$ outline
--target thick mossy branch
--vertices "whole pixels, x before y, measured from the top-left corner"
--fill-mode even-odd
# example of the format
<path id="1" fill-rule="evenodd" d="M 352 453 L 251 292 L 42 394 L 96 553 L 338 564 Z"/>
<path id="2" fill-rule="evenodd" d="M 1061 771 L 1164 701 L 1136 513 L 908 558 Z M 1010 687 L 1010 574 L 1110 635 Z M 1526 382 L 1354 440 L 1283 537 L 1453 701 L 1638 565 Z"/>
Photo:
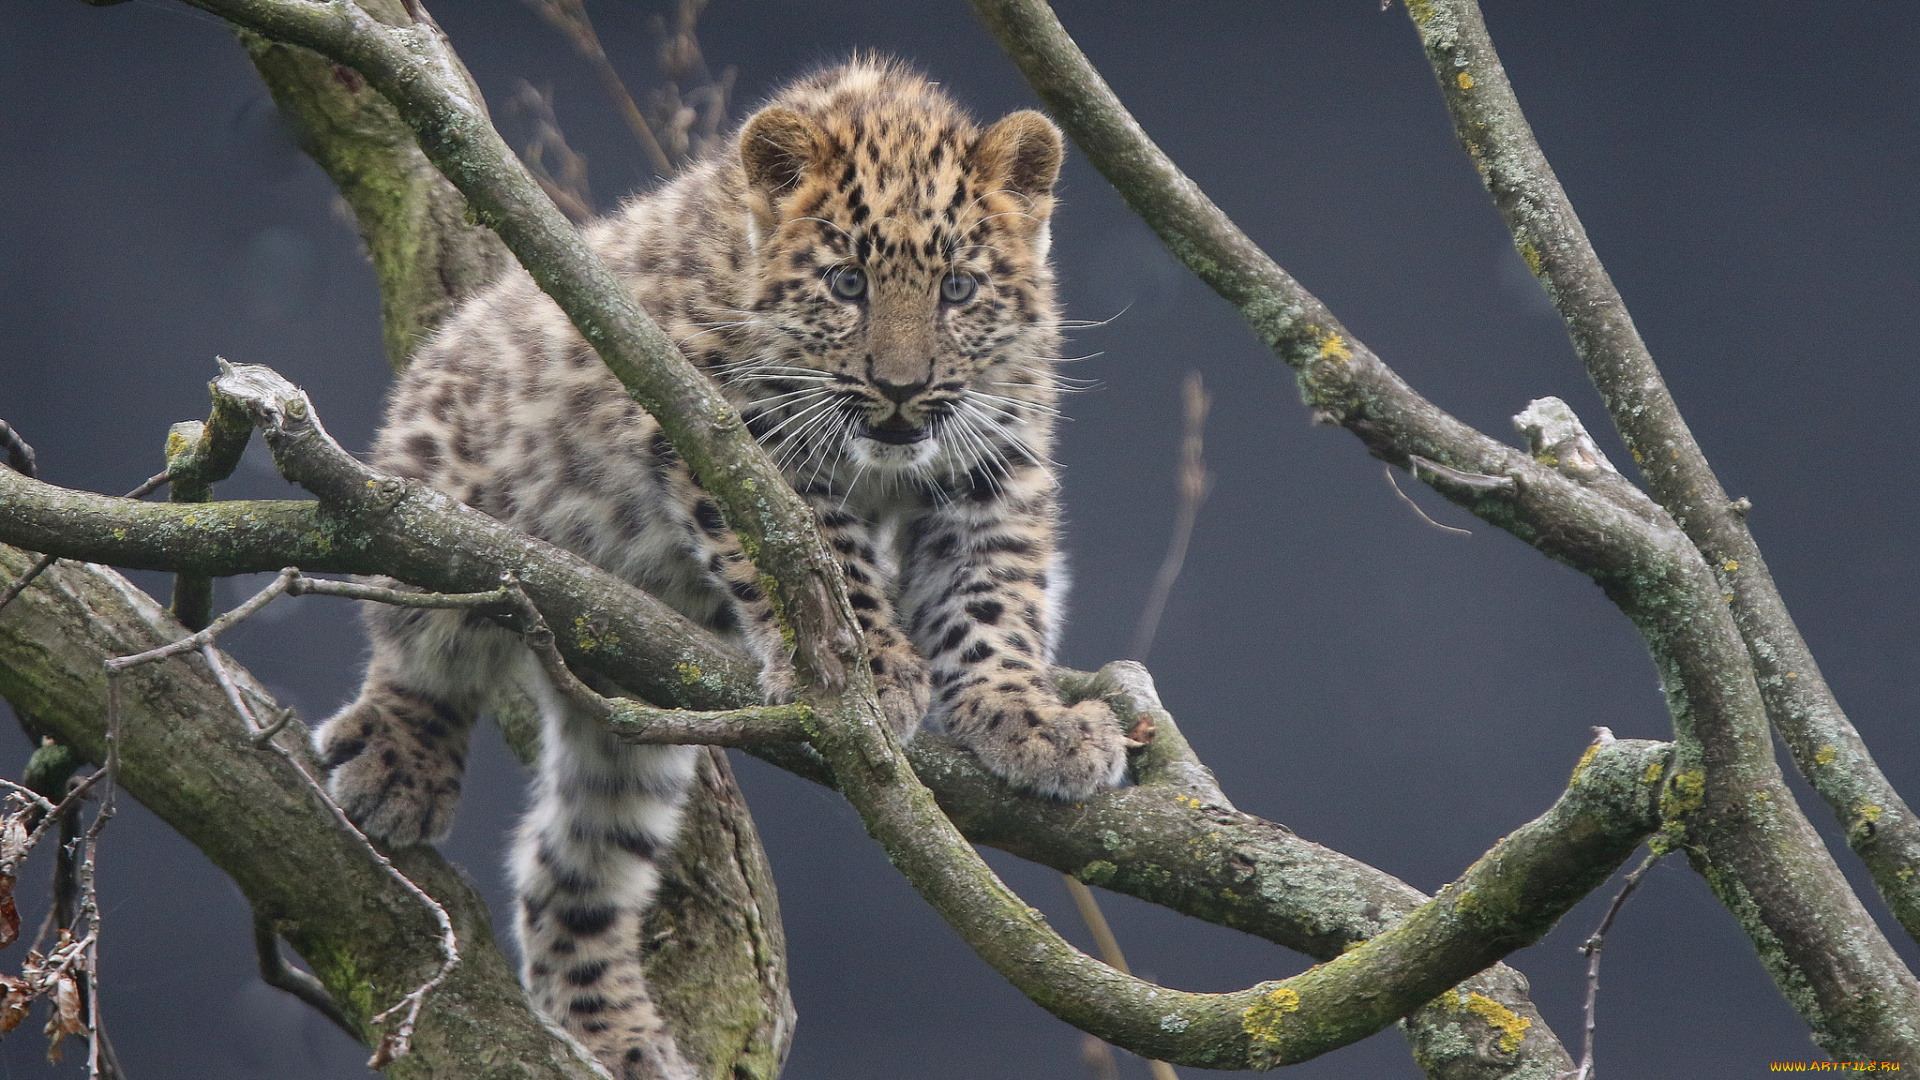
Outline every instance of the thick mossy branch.
<path id="1" fill-rule="evenodd" d="M 204 660 L 192 655 L 131 670 L 120 678 L 119 784 L 231 875 L 255 907 L 307 960 L 345 1016 L 367 1038 L 367 1021 L 439 966 L 438 936 L 429 911 L 379 868 L 360 841 L 341 830 L 288 760 L 253 745 Z M 114 573 L 66 562 L 51 569 L 0 616 L 0 696 L 31 712 L 43 729 L 91 761 L 104 754 L 107 673 L 101 657 L 133 654 L 177 638 L 183 632 L 152 600 Z M 463 962 L 423 1016 L 411 1054 L 391 1069 L 395 1076 L 485 1075 L 494 1059 L 515 1060 L 529 1077 L 584 1080 L 596 1071 L 532 1016 L 510 966 L 491 939 L 484 907 L 457 873 L 430 849 L 415 849 L 395 857 L 404 873 L 448 907 L 458 933 Z M 32 562 L 30 553 L 0 546 L 0 575 L 12 580 Z M 271 700 L 236 664 L 226 665 L 246 695 L 265 706 Z M 283 745 L 299 743 L 298 735 L 282 735 Z"/>
<path id="2" fill-rule="evenodd" d="M 1740 921 L 1781 990 L 1808 1021 L 1821 1044 L 1840 1057 L 1920 1060 L 1920 988 L 1858 901 L 1786 788 L 1772 755 L 1760 689 L 1715 571 L 1667 513 L 1607 470 L 1545 452 L 1536 461 L 1458 422 L 1415 393 L 1235 226 L 1147 137 L 1043 3 L 1036 0 L 973 0 L 974 8 L 1090 160 L 1184 263 L 1235 305 L 1298 376 L 1308 405 L 1357 434 L 1377 457 L 1412 467 L 1448 498 L 1598 581 L 1641 631 L 1663 676 L 1676 726 L 1677 775 L 1696 785 L 1666 815 L 1699 866 L 1712 864 L 1715 889 Z M 1439 5 L 1418 3 L 1415 18 Z"/>
<path id="3" fill-rule="evenodd" d="M 1566 321 L 1573 343 L 1657 500 L 1671 513 L 1719 574 L 1752 660 L 1769 718 L 1790 747 L 1797 765 L 1847 829 L 1849 843 L 1866 863 L 1882 896 L 1912 938 L 1920 936 L 1920 823 L 1883 774 L 1834 697 L 1788 611 L 1746 524 L 1746 509 L 1731 502 L 1695 439 L 1529 126 L 1473 0 L 1432 0 L 1407 4 L 1461 140 L 1507 225 L 1518 250 Z"/>

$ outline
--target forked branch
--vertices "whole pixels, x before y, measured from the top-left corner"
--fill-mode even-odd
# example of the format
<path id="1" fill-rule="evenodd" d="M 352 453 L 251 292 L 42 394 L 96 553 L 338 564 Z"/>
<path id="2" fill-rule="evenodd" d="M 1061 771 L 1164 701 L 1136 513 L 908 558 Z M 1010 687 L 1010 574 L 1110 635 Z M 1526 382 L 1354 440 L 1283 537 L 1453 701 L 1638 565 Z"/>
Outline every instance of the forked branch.
<path id="1" fill-rule="evenodd" d="M 1347 426 L 1377 457 L 1412 468 L 1446 497 L 1595 579 L 1640 630 L 1662 675 L 1675 723 L 1676 756 L 1664 827 L 1686 847 L 1750 936 L 1777 985 L 1812 1026 L 1816 1040 L 1839 1057 L 1920 1060 L 1920 987 L 1868 915 L 1787 790 L 1772 755 L 1760 687 L 1715 572 L 1667 512 L 1609 471 L 1544 453 L 1536 460 L 1460 423 L 1417 394 L 1241 231 L 1154 145 L 1041 0 L 972 0 L 976 11 L 1087 156 L 1178 257 L 1241 311 L 1264 341 L 1293 369 L 1314 415 Z M 1422 1 L 1415 13 L 1439 7 Z"/>
<path id="2" fill-rule="evenodd" d="M 1887 903 L 1910 937 L 1920 938 L 1920 821 L 1890 784 L 1839 705 L 1790 615 L 1746 523 L 1750 503 L 1729 498 L 1692 433 L 1523 114 L 1475 0 L 1432 0 L 1407 4 L 1463 146 L 1472 158 L 1521 255 L 1565 320 L 1575 347 L 1656 499 L 1678 521 L 1724 584 L 1735 622 L 1745 640 L 1769 719 L 1791 749 L 1796 764 L 1835 813 Z"/>

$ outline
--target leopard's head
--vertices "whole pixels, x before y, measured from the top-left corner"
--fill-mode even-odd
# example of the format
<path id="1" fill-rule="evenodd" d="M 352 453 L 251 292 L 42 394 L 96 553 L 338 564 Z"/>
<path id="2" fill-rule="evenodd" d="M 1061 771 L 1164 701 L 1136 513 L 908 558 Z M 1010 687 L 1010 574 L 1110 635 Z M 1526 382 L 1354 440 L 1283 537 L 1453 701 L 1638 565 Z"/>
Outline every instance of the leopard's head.
<path id="1" fill-rule="evenodd" d="M 1028 461 L 1043 461 L 1051 435 L 1059 325 L 1047 255 L 1054 186 L 1064 153 L 1061 132 L 1038 112 L 1020 111 L 981 129 L 932 83 L 892 63 L 856 63 L 799 86 L 746 121 L 738 144 L 760 277 L 750 311 L 762 334 L 755 355 L 721 373 L 739 389 L 750 424 L 796 482 L 826 477 L 850 484 L 861 474 L 917 477 L 932 483 L 969 476 L 990 488 Z"/>

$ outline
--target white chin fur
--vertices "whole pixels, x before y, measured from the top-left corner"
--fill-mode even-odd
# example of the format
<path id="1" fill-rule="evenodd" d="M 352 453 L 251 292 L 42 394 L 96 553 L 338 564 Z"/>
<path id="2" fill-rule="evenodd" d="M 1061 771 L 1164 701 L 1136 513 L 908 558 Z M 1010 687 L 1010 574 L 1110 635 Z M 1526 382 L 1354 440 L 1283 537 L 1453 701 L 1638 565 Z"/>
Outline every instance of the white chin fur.
<path id="1" fill-rule="evenodd" d="M 849 448 L 849 456 L 857 465 L 873 471 L 905 471 L 931 463 L 940 450 L 940 442 L 938 436 L 931 436 L 916 443 L 904 445 L 895 445 L 864 437 L 854 438 Z"/>

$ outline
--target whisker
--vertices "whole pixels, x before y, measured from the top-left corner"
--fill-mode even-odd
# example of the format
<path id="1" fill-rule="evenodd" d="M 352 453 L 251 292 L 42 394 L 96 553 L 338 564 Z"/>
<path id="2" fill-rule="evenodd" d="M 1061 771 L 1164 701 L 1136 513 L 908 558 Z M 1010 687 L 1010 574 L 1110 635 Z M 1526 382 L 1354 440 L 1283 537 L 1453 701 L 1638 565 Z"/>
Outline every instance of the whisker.
<path id="1" fill-rule="evenodd" d="M 1018 358 L 1022 359 L 1055 363 L 1072 363 L 1097 358 L 1104 355 L 1104 351 L 1098 351 L 1074 357 L 1058 357 L 1038 355 L 1023 355 Z"/>
<path id="2" fill-rule="evenodd" d="M 830 395 L 823 395 L 821 400 L 812 403 L 786 417 L 779 424 L 758 440 L 764 444 L 772 440 L 788 427 L 801 419 L 817 412 L 823 408 L 834 404 L 836 399 Z"/>

